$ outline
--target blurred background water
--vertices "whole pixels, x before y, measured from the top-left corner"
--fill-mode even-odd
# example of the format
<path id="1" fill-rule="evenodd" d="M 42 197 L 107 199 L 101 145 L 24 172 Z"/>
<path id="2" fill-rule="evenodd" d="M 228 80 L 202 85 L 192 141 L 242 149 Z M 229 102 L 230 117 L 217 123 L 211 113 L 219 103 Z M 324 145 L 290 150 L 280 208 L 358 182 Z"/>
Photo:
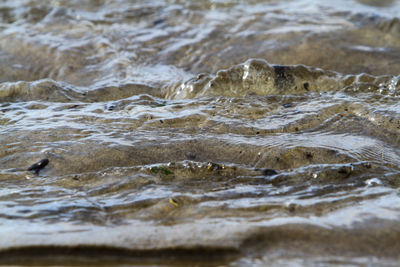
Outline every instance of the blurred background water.
<path id="1" fill-rule="evenodd" d="M 3 0 L 0 6 L 0 264 L 123 265 L 206 266 L 215 265 L 248 266 L 283 265 L 327 266 L 334 265 L 362 266 L 371 264 L 397 266 L 400 261 L 399 135 L 400 131 L 400 0 L 343 0 L 333 1 L 299 0 L 127 1 L 71 1 Z M 46 157 L 50 162 L 36 174 L 27 168 Z"/>

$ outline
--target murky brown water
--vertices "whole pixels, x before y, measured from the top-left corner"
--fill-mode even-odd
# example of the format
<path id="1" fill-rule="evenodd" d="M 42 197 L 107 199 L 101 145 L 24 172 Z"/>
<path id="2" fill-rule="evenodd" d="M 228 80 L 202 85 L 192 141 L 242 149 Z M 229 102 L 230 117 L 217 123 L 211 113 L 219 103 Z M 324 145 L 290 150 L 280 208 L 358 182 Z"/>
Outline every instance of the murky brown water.
<path id="1" fill-rule="evenodd" d="M 0 4 L 0 264 L 73 265 L 250 266 L 283 265 L 291 266 L 374 265 L 396 266 L 400 264 L 400 134 L 400 1 L 390 0 L 286 1 L 282 0 L 256 1 L 126 1 L 6 1 Z M 26 171 L 30 166 L 46 157 L 50 162 L 41 169 Z"/>

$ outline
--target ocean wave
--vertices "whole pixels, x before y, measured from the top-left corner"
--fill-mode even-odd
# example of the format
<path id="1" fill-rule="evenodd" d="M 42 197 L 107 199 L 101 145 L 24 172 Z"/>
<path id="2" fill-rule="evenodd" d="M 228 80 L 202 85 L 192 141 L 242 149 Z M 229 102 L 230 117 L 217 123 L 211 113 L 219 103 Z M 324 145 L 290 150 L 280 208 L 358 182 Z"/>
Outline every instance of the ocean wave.
<path id="1" fill-rule="evenodd" d="M 249 59 L 245 63 L 233 66 L 228 69 L 218 71 L 215 75 L 201 74 L 183 83 L 179 86 L 169 91 L 166 97 L 173 99 L 181 99 L 206 96 L 219 96 L 242 97 L 253 94 L 259 95 L 304 94 L 312 92 L 323 92 L 342 91 L 350 93 L 353 92 L 373 92 L 385 94 L 398 95 L 400 85 L 399 76 L 374 76 L 363 73 L 356 75 L 345 75 L 340 73 L 302 65 L 284 66 L 271 64 L 262 59 Z"/>

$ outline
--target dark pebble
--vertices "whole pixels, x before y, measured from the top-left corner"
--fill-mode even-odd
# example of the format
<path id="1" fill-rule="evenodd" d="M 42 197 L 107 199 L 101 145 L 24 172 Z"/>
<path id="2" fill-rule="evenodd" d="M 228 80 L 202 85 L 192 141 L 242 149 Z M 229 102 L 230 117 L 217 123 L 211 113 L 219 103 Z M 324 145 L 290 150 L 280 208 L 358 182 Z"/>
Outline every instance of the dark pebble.
<path id="1" fill-rule="evenodd" d="M 195 160 L 196 159 L 196 155 L 197 154 L 193 153 L 190 152 L 186 154 L 186 155 L 189 160 Z"/>
<path id="2" fill-rule="evenodd" d="M 292 103 L 286 103 L 282 105 L 284 108 L 289 108 L 294 106 L 294 104 Z"/>
<path id="3" fill-rule="evenodd" d="M 289 212 L 293 212 L 292 213 L 296 211 L 296 204 L 292 203 L 288 206 L 288 208 Z"/>
<path id="4" fill-rule="evenodd" d="M 342 175 L 343 178 L 347 178 L 351 175 L 352 171 L 352 167 L 348 166 L 344 166 L 340 168 L 339 167 L 338 173 Z"/>
<path id="5" fill-rule="evenodd" d="M 164 23 L 165 20 L 163 19 L 158 19 L 154 21 L 153 24 L 155 26 L 159 24 Z"/>
<path id="6" fill-rule="evenodd" d="M 79 107 L 79 105 L 75 104 L 76 105 L 69 106 L 68 109 L 74 109 Z"/>
<path id="7" fill-rule="evenodd" d="M 266 176 L 270 176 L 278 174 L 278 172 L 272 169 L 264 169 L 262 172 L 262 174 Z"/>
<path id="8" fill-rule="evenodd" d="M 349 172 L 346 167 L 341 167 L 338 171 L 339 174 L 348 174 Z"/>
<path id="9" fill-rule="evenodd" d="M 307 82 L 306 81 L 303 85 L 304 89 L 307 91 L 311 90 L 310 89 L 309 83 Z"/>
<path id="10" fill-rule="evenodd" d="M 28 171 L 33 171 L 37 174 L 39 174 L 39 171 L 45 167 L 49 162 L 50 161 L 46 158 L 45 158 L 34 164 L 28 168 Z"/>

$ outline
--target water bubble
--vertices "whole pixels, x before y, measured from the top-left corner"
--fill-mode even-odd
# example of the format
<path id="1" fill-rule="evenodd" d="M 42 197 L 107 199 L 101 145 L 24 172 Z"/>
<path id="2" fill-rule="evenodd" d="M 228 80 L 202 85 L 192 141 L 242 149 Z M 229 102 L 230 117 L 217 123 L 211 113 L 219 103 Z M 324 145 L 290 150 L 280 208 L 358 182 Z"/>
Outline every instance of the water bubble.
<path id="1" fill-rule="evenodd" d="M 394 94 L 395 94 L 397 86 L 398 86 L 398 83 L 400 79 L 400 76 L 396 76 L 392 78 L 388 86 L 389 92 L 389 93 L 393 95 Z"/>

